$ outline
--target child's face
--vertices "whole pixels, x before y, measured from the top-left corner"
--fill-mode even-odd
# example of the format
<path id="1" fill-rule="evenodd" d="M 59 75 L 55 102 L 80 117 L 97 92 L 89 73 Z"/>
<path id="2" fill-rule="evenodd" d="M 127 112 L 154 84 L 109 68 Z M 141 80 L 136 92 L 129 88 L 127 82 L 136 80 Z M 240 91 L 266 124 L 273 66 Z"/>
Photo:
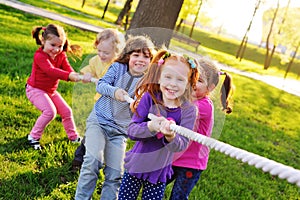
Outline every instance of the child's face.
<path id="1" fill-rule="evenodd" d="M 147 69 L 150 63 L 150 56 L 149 54 L 145 54 L 141 52 L 134 52 L 130 54 L 129 61 L 129 70 L 131 74 L 131 75 L 135 76 L 139 76 L 143 74 Z"/>
<path id="2" fill-rule="evenodd" d="M 188 84 L 188 81 L 189 67 L 177 61 L 172 60 L 165 63 L 162 67 L 163 67 L 159 81 L 160 87 L 160 89 L 162 92 L 164 104 L 167 101 L 172 102 L 174 103 L 177 99 L 177 98 L 181 97 L 184 93 Z"/>
<path id="3" fill-rule="evenodd" d="M 44 40 L 42 38 L 42 43 L 44 47 L 43 50 L 46 53 L 53 59 L 60 53 L 61 53 L 63 49 L 63 45 L 65 41 L 61 40 L 62 39 L 56 36 L 52 35 L 50 39 Z"/>
<path id="4" fill-rule="evenodd" d="M 192 97 L 195 99 L 200 99 L 204 97 L 209 93 L 207 80 L 205 76 L 203 75 L 205 74 L 201 74 L 198 80 L 196 85 L 196 89 L 192 92 Z"/>
<path id="5" fill-rule="evenodd" d="M 114 59 L 115 55 L 115 50 L 111 41 L 109 40 L 104 40 L 102 41 L 97 45 L 98 55 L 100 58 L 102 62 L 107 63 L 111 62 Z"/>

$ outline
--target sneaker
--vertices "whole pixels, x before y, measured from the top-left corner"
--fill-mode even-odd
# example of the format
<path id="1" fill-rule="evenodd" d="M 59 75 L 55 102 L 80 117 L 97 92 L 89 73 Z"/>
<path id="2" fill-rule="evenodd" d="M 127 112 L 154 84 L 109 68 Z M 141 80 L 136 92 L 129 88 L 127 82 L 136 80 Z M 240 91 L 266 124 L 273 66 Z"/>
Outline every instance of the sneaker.
<path id="1" fill-rule="evenodd" d="M 72 163 L 71 171 L 73 172 L 77 172 L 78 171 L 81 169 L 82 162 L 77 160 L 73 160 Z"/>
<path id="2" fill-rule="evenodd" d="M 40 145 L 39 140 L 35 140 L 31 135 L 28 135 L 28 141 L 30 146 L 32 147 L 36 150 L 41 150 L 42 149 Z"/>
<path id="3" fill-rule="evenodd" d="M 78 136 L 77 137 L 77 138 L 73 140 L 70 141 L 73 143 L 80 143 L 82 141 L 82 137 Z"/>

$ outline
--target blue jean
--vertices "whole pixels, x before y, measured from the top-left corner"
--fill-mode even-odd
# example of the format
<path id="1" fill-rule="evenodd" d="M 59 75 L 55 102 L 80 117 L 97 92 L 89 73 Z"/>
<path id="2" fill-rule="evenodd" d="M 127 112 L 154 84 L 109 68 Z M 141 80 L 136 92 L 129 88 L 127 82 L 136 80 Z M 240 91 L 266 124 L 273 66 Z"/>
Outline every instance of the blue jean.
<path id="1" fill-rule="evenodd" d="M 117 199 L 117 197 L 122 178 L 123 172 L 123 165 L 126 147 L 126 143 L 127 139 L 125 135 L 110 127 L 101 125 L 98 121 L 96 115 L 93 110 L 88 118 L 86 124 L 85 143 L 86 151 L 80 173 L 76 190 L 75 199 L 80 200 L 91 199 L 92 196 L 95 189 L 99 174 L 99 170 L 103 168 L 105 179 L 102 187 L 101 198 L 103 200 L 110 200 Z"/>
<path id="2" fill-rule="evenodd" d="M 174 180 L 175 180 L 169 200 L 188 200 L 189 195 L 193 188 L 196 184 L 200 178 L 200 176 L 203 170 L 191 169 L 192 168 L 177 167 L 173 166 L 173 169 L 174 173 L 171 180 L 167 182 L 169 183 Z"/>

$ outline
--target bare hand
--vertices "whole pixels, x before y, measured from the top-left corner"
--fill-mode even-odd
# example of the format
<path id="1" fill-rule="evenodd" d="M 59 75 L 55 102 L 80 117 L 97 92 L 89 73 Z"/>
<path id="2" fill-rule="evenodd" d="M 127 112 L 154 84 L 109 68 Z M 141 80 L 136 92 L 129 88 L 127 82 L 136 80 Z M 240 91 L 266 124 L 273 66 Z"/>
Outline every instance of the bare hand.
<path id="1" fill-rule="evenodd" d="M 84 74 L 82 78 L 82 82 L 85 83 L 91 82 L 92 74 L 88 72 Z"/>
<path id="2" fill-rule="evenodd" d="M 119 88 L 115 91 L 115 95 L 114 93 L 115 97 L 115 99 L 122 102 L 126 101 L 124 98 L 125 95 L 128 95 L 128 93 L 124 90 L 120 88 Z"/>
<path id="3" fill-rule="evenodd" d="M 171 124 L 177 124 L 172 120 L 167 120 L 165 119 L 161 124 L 160 132 L 164 135 L 167 141 L 170 142 L 175 138 L 176 134 L 176 133 L 171 130 L 170 127 Z"/>
<path id="4" fill-rule="evenodd" d="M 152 132 L 156 131 L 154 132 L 160 132 L 161 126 L 162 128 L 162 124 L 164 121 L 168 121 L 163 117 L 158 117 L 158 116 L 156 117 L 147 123 L 147 125 L 150 131 Z"/>
<path id="5" fill-rule="evenodd" d="M 75 72 L 71 72 L 69 75 L 69 80 L 73 82 L 77 82 L 81 80 L 80 79 L 79 73 Z"/>

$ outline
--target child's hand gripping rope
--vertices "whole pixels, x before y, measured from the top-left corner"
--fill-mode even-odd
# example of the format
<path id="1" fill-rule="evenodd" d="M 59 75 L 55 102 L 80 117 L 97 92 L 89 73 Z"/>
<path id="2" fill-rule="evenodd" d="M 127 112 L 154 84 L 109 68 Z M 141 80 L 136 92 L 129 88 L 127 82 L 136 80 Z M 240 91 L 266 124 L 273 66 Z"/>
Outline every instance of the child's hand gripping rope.
<path id="1" fill-rule="evenodd" d="M 130 103 L 130 104 L 134 102 L 134 99 L 133 99 L 127 95 L 124 95 L 124 98 L 126 102 Z M 93 77 L 91 77 L 90 80 L 90 82 L 97 83 L 98 81 L 99 80 Z M 82 80 L 83 81 L 84 80 L 84 76 L 83 75 L 79 75 L 81 81 Z"/>
<path id="2" fill-rule="evenodd" d="M 300 188 L 300 170 L 294 168 L 289 166 L 286 166 L 282 164 L 255 154 L 238 148 L 225 143 L 219 141 L 213 138 L 210 138 L 201 134 L 194 132 L 193 131 L 175 124 L 171 124 L 170 127 L 171 130 L 192 140 L 207 146 L 208 147 L 216 150 L 220 152 L 242 161 L 248 163 L 249 165 L 253 165 L 257 168 L 261 168 L 264 172 L 268 172 L 272 175 L 277 175 L 280 179 L 285 179 L 289 182 L 295 184 Z M 151 113 L 147 116 L 151 121 L 158 117 Z"/>
<path id="3" fill-rule="evenodd" d="M 98 81 L 98 79 L 91 77 L 86 77 L 83 75 L 79 75 L 80 80 L 84 82 L 90 82 L 97 83 Z"/>

